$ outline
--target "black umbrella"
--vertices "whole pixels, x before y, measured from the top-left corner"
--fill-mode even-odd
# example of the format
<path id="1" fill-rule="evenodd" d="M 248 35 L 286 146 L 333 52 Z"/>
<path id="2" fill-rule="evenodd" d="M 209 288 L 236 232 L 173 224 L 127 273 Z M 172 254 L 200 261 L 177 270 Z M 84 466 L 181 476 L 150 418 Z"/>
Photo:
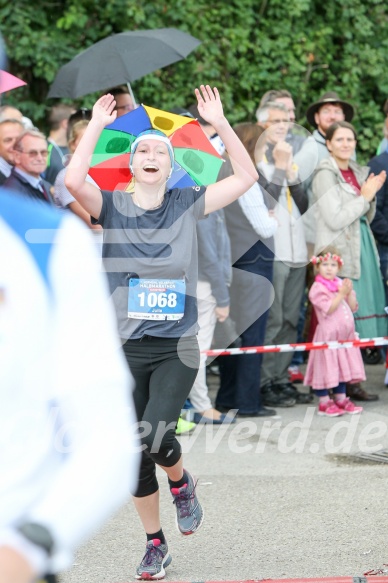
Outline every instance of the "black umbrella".
<path id="1" fill-rule="evenodd" d="M 190 35 L 174 28 L 132 31 L 115 34 L 96 43 L 79 54 L 68 63 L 60 68 L 48 94 L 48 98 L 57 97 L 77 98 L 87 94 L 108 89 L 124 83 L 129 83 L 141 78 L 147 74 L 183 59 L 198 46 L 201 42 Z"/>

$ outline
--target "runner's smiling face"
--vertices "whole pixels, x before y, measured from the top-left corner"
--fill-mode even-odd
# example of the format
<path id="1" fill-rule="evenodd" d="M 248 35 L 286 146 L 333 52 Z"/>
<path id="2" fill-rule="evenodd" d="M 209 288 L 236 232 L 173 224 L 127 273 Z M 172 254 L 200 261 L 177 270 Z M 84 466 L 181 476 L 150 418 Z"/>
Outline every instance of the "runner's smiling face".
<path id="1" fill-rule="evenodd" d="M 133 157 L 133 167 L 135 178 L 139 182 L 151 184 L 162 182 L 166 182 L 171 172 L 171 160 L 167 145 L 162 141 L 151 139 L 150 140 L 144 139 L 138 145 Z"/>

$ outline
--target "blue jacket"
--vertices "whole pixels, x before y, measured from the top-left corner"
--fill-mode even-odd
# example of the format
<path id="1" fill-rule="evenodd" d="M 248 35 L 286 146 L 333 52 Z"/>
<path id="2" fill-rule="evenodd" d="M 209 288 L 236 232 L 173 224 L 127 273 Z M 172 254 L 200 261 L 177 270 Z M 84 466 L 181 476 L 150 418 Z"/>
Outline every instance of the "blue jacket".
<path id="1" fill-rule="evenodd" d="M 388 178 L 387 178 L 381 189 L 376 193 L 376 214 L 370 225 L 372 231 L 375 237 L 377 242 L 384 245 L 388 245 Z M 372 158 L 368 164 L 372 171 L 375 175 L 379 174 L 383 169 L 388 173 L 388 151 Z"/>
<path id="2" fill-rule="evenodd" d="M 37 188 L 33 187 L 25 178 L 18 173 L 12 170 L 10 176 L 4 181 L 3 186 L 10 190 L 13 190 L 28 196 L 48 203 L 54 206 L 54 202 L 50 191 L 51 186 L 46 180 L 42 179 L 43 184 L 47 197 Z"/>

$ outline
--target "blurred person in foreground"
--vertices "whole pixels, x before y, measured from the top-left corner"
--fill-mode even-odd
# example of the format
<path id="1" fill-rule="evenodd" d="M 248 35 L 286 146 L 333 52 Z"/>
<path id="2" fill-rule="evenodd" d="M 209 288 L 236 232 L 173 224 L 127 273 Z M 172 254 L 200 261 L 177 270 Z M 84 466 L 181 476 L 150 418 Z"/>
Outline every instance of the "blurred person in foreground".
<path id="1" fill-rule="evenodd" d="M 55 581 L 55 574 L 71 565 L 73 553 L 125 500 L 138 477 L 137 455 L 135 451 L 132 382 L 117 339 L 115 318 L 106 283 L 99 273 L 99 261 L 89 234 L 78 219 L 2 188 L 0 192 L 0 339 L 0 466 L 2 470 L 0 485 L 0 583 L 31 583 L 36 580 Z"/>

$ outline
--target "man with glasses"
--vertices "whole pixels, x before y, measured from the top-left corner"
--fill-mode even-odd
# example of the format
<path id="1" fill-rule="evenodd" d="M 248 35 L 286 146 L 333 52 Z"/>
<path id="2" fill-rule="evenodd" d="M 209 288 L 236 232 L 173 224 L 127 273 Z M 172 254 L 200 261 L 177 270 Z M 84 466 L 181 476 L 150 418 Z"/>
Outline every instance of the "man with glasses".
<path id="1" fill-rule="evenodd" d="M 274 237 L 275 251 L 273 274 L 274 300 L 269 312 L 265 337 L 265 345 L 292 343 L 296 341 L 300 307 L 305 281 L 305 268 L 307 261 L 307 252 L 303 224 L 299 217 L 307 210 L 308 202 L 307 196 L 300 183 L 299 170 L 294 161 L 292 147 L 286 140 L 289 129 L 289 113 L 286 106 L 279 102 L 268 102 L 256 112 L 258 124 L 264 131 L 258 142 L 259 150 L 265 151 L 257 165 L 260 174 L 264 176 L 268 182 L 279 186 L 278 193 L 270 200 L 279 225 Z M 300 392 L 289 381 L 288 368 L 292 358 L 292 353 L 264 354 L 261 375 L 261 391 L 264 405 L 270 407 L 288 407 L 298 403 L 309 403 L 310 396 Z"/>
<path id="2" fill-rule="evenodd" d="M 289 114 L 289 122 L 290 122 L 286 140 L 292 147 L 294 155 L 301 149 L 309 132 L 305 130 L 304 133 L 302 128 L 296 124 L 295 109 L 295 105 L 291 94 L 288 90 L 282 89 L 284 90 L 269 90 L 261 98 L 258 111 L 269 102 L 275 102 L 284 104 Z"/>
<path id="3" fill-rule="evenodd" d="M 15 142 L 13 152 L 14 166 L 10 175 L 4 183 L 4 187 L 45 202 L 50 204 L 54 204 L 50 191 L 50 183 L 41 178 L 42 173 L 46 170 L 48 154 L 48 146 L 46 138 L 42 133 L 36 130 L 25 130 L 18 138 Z"/>
<path id="4" fill-rule="evenodd" d="M 111 89 L 106 92 L 112 94 L 116 102 L 115 111 L 117 111 L 117 117 L 120 117 L 136 109 L 136 105 L 133 100 L 126 86 L 122 85 Z"/>

